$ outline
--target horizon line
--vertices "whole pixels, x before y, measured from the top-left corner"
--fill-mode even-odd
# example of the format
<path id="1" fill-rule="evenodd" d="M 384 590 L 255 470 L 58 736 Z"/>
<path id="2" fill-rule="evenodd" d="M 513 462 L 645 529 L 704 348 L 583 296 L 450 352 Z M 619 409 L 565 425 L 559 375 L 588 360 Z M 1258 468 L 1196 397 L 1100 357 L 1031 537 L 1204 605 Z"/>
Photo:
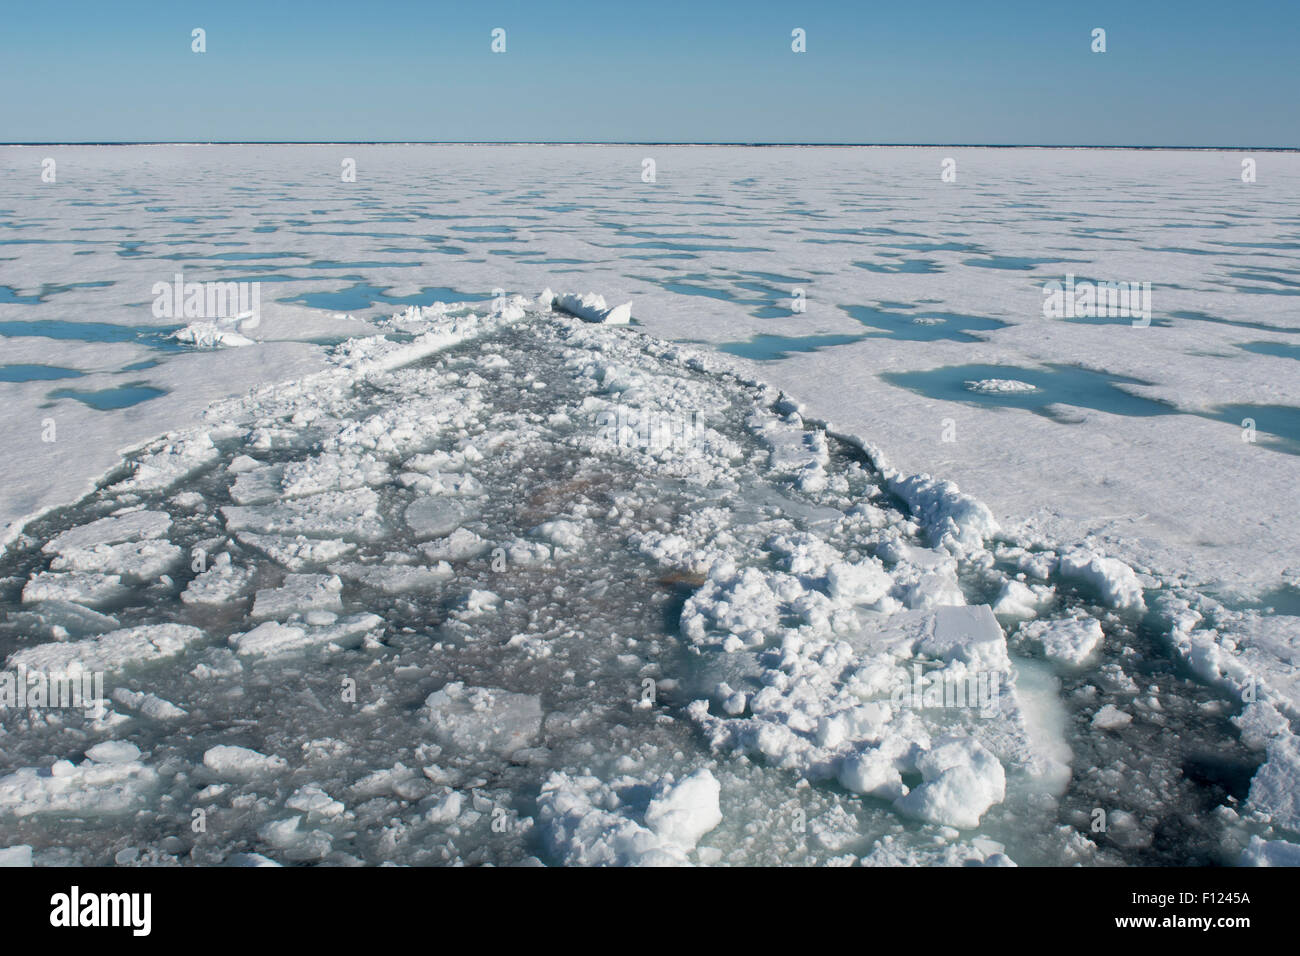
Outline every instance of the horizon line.
<path id="1" fill-rule="evenodd" d="M 908 143 L 711 141 L 594 141 L 468 140 L 430 141 L 408 140 L 335 140 L 319 141 L 297 140 L 238 140 L 104 141 L 0 141 L 1 147 L 65 146 L 268 146 L 291 145 L 311 146 L 390 145 L 413 146 L 684 146 L 766 148 L 810 147 L 817 148 L 938 148 L 1122 150 L 1240 151 L 1300 152 L 1300 146 L 1224 145 L 1172 145 L 1017 143 Z"/>

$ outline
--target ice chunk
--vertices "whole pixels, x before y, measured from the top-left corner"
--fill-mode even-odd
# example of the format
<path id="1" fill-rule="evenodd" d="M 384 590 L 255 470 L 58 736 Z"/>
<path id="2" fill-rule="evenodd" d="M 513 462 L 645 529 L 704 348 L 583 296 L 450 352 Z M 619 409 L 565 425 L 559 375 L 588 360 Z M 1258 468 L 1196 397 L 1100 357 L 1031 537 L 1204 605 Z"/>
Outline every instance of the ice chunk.
<path id="1" fill-rule="evenodd" d="M 466 621 L 476 620 L 496 612 L 500 606 L 501 600 L 499 596 L 493 592 L 479 589 L 472 589 L 464 599 L 460 608 L 453 612 L 454 617 L 459 620 Z"/>
<path id="2" fill-rule="evenodd" d="M 160 721 L 177 719 L 186 715 L 186 711 L 153 694 L 135 691 L 120 687 L 112 691 L 112 699 L 129 710 L 135 711 L 148 718 Z"/>
<path id="3" fill-rule="evenodd" d="M 137 746 L 127 741 L 106 741 L 90 747 L 86 752 L 86 757 L 93 762 L 101 764 L 120 764 L 137 762 L 142 754 Z"/>
<path id="4" fill-rule="evenodd" d="M 551 549 L 546 545 L 539 542 L 532 542 L 521 539 L 516 539 L 505 549 L 507 560 L 510 565 L 522 567 L 537 567 L 549 561 L 551 557 Z"/>
<path id="5" fill-rule="evenodd" d="M 204 639 L 203 631 L 191 626 L 169 623 L 120 629 L 95 638 L 73 642 L 45 644 L 20 650 L 11 655 L 8 661 L 10 667 L 24 666 L 30 671 L 43 671 L 53 674 L 67 674 L 77 671 L 118 672 L 131 665 L 146 663 L 174 656 Z"/>
<path id="6" fill-rule="evenodd" d="M 918 649 L 921 653 L 947 660 L 961 660 L 977 670 L 1006 672 L 1011 669 L 1004 633 L 987 604 L 962 607 L 935 607 L 932 630 L 919 644 Z"/>
<path id="7" fill-rule="evenodd" d="M 654 784 L 644 813 L 640 813 L 632 793 L 639 788 L 634 781 L 617 781 L 611 787 L 594 777 L 553 773 L 544 784 L 538 799 L 540 821 L 549 849 L 566 865 L 676 866 L 689 864 L 688 856 L 701 836 L 722 821 L 718 799 L 721 788 L 708 770 L 699 770 L 677 785 L 669 774 Z"/>
<path id="8" fill-rule="evenodd" d="M 845 788 L 855 793 L 864 794 L 893 801 L 908 792 L 903 783 L 896 759 L 888 752 L 879 748 L 869 748 L 844 760 L 840 768 L 838 779 Z"/>
<path id="9" fill-rule="evenodd" d="M 158 450 L 132 463 L 133 474 L 112 487 L 114 491 L 153 491 L 166 489 L 181 479 L 201 469 L 216 459 L 219 454 L 207 431 L 198 430 L 171 435 L 155 446 Z"/>
<path id="10" fill-rule="evenodd" d="M 309 784 L 298 789 L 286 802 L 286 807 L 302 812 L 310 818 L 334 818 L 343 813 L 346 808 L 344 804 L 333 799 L 318 784 Z"/>
<path id="11" fill-rule="evenodd" d="M 1288 735 L 1271 739 L 1267 748 L 1267 759 L 1252 779 L 1246 807 L 1259 813 L 1275 825 L 1294 832 L 1300 832 L 1300 741 L 1294 736 Z"/>
<path id="12" fill-rule="evenodd" d="M 988 394 L 1007 393 L 1023 393 L 1037 391 L 1037 386 L 1019 380 L 991 378 L 980 380 L 968 381 L 964 383 L 966 389 L 973 392 Z"/>
<path id="13" fill-rule="evenodd" d="M 955 565 L 950 562 L 946 562 L 922 569 L 898 569 L 899 585 L 904 587 L 906 604 L 909 608 L 923 610 L 966 605 L 965 597 L 959 582 Z"/>
<path id="14" fill-rule="evenodd" d="M 482 484 L 471 475 L 435 472 L 431 474 L 421 474 L 413 472 L 406 472 L 399 476 L 399 484 L 424 495 L 434 496 L 469 497 L 482 495 L 484 491 Z"/>
<path id="15" fill-rule="evenodd" d="M 963 828 L 975 828 L 988 808 L 1005 799 L 1005 773 L 1000 761 L 981 744 L 973 739 L 952 737 L 938 741 L 934 748 L 924 753 L 916 763 L 924 782 L 909 793 L 894 802 L 900 812 L 932 822 Z"/>
<path id="16" fill-rule="evenodd" d="M 282 584 L 279 588 L 261 589 L 256 592 L 251 617 L 256 620 L 283 619 L 295 614 L 305 614 L 311 611 L 320 610 L 335 612 L 342 610 L 341 590 L 342 583 L 338 575 L 291 573 L 286 575 Z"/>
<path id="17" fill-rule="evenodd" d="M 47 554 L 56 554 L 67 551 L 162 537 L 166 534 L 171 525 L 171 517 L 164 512 L 138 511 L 116 516 L 104 517 L 61 533 L 44 544 L 41 550 Z"/>
<path id="18" fill-rule="evenodd" d="M 212 564 L 192 580 L 180 597 L 181 601 L 187 604 L 216 605 L 230 603 L 243 595 L 253 576 L 252 570 L 234 565 L 229 552 L 223 552 L 214 557 Z"/>
<path id="19" fill-rule="evenodd" d="M 136 812 L 146 806 L 160 781 L 157 772 L 135 759 L 102 762 L 88 759 L 77 766 L 66 760 L 56 761 L 49 769 L 23 768 L 0 779 L 0 814 L 21 818 L 34 815 L 101 815 Z"/>
<path id="20" fill-rule="evenodd" d="M 428 793 L 430 788 L 429 782 L 417 769 L 407 766 L 399 761 L 390 768 L 375 771 L 367 775 L 353 785 L 352 791 L 359 796 L 366 797 L 385 795 L 394 795 L 404 799 L 419 799 Z"/>
<path id="21" fill-rule="evenodd" d="M 52 601 L 93 606 L 111 603 L 120 599 L 128 592 L 119 575 L 93 572 L 56 572 L 42 571 L 32 577 L 23 588 L 21 599 L 24 604 Z"/>
<path id="22" fill-rule="evenodd" d="M 116 629 L 121 625 L 117 617 L 97 612 L 76 603 L 58 600 L 42 601 L 28 611 L 12 612 L 7 616 L 10 622 L 19 626 L 30 636 L 40 635 L 64 641 L 69 635 L 78 636 L 93 635 Z"/>
<path id="23" fill-rule="evenodd" d="M 965 551 L 982 547 L 985 540 L 994 536 L 1001 529 L 989 508 L 971 496 L 962 493 L 954 482 L 936 479 L 927 474 L 903 477 L 885 465 L 881 468 L 890 489 L 907 503 L 915 516 L 927 529 L 933 541 L 957 551 Z"/>
<path id="24" fill-rule="evenodd" d="M 371 488 L 359 488 L 350 491 L 325 493 L 275 504 L 243 506 L 226 506 L 221 509 L 228 532 L 245 531 L 260 534 L 302 535 L 320 538 L 348 538 L 365 541 L 377 540 L 385 536 L 386 530 L 378 511 L 378 495 Z"/>
<path id="25" fill-rule="evenodd" d="M 1274 840 L 1266 841 L 1257 835 L 1252 837 L 1250 843 L 1244 850 L 1240 859 L 1240 866 L 1275 866 L 1300 867 L 1300 845 L 1283 840 Z"/>
<path id="26" fill-rule="evenodd" d="M 1008 579 L 1004 583 L 993 605 L 995 615 L 1006 618 L 1017 619 L 1028 619 L 1036 617 L 1042 610 L 1050 605 L 1053 595 L 1053 589 L 1039 585 L 1031 586 L 1014 579 Z"/>
<path id="27" fill-rule="evenodd" d="M 149 582 L 155 580 L 175 566 L 181 560 L 182 552 L 180 548 L 167 542 L 147 540 L 112 545 L 100 544 L 85 548 L 71 548 L 60 551 L 49 566 L 54 571 L 95 572 L 117 574 L 134 582 Z"/>
<path id="28" fill-rule="evenodd" d="M 287 768 L 287 761 L 277 756 L 268 756 L 249 748 L 231 745 L 218 745 L 206 750 L 203 759 L 203 764 L 221 779 L 236 781 L 248 781 L 259 777 L 278 774 Z"/>
<path id="29" fill-rule="evenodd" d="M 421 551 L 430 561 L 460 561 L 479 556 L 488 551 L 491 545 L 473 532 L 460 527 L 444 538 L 421 545 Z"/>
<path id="30" fill-rule="evenodd" d="M 260 551 L 291 571 L 300 571 L 310 566 L 326 564 L 356 550 L 358 543 L 335 538 L 318 539 L 301 536 L 292 537 L 241 532 L 235 537 L 239 543 Z"/>
<path id="31" fill-rule="evenodd" d="M 370 485 L 379 485 L 388 481 L 388 464 L 370 455 L 346 455 L 335 453 L 325 453 L 309 459 L 289 463 L 283 470 L 283 495 L 289 499 L 330 491 L 339 492 Z"/>
<path id="32" fill-rule="evenodd" d="M 1095 713 L 1092 719 L 1091 726 L 1104 730 L 1119 730 L 1127 726 L 1133 719 L 1132 715 L 1122 711 L 1112 704 L 1106 704 Z"/>
<path id="33" fill-rule="evenodd" d="M 1266 749 L 1270 740 L 1290 734 L 1290 721 L 1271 704 L 1265 701 L 1254 701 L 1246 705 L 1240 715 L 1232 718 L 1232 722 L 1239 728 L 1243 742 L 1249 747 L 1256 750 Z"/>
<path id="34" fill-rule="evenodd" d="M 917 846 L 908 844 L 905 837 L 890 834 L 876 841 L 871 851 L 858 862 L 863 867 L 1011 867 L 1016 865 L 1003 851 L 1006 847 L 994 841 L 979 837 L 966 842 L 934 843 Z"/>
<path id="35" fill-rule="evenodd" d="M 572 552 L 580 548 L 583 542 L 581 525 L 576 522 L 562 519 L 558 519 L 543 523 L 535 530 L 539 535 L 556 547 Z"/>
<path id="36" fill-rule="evenodd" d="M 283 624 L 270 620 L 247 632 L 232 635 L 229 640 L 236 653 L 242 656 L 273 658 L 299 653 L 313 647 L 333 645 L 341 647 L 356 647 L 366 634 L 383 626 L 383 618 L 367 613 L 344 618 L 330 624 Z"/>
<path id="37" fill-rule="evenodd" d="M 1064 578 L 1081 581 L 1093 588 L 1108 606 L 1122 610 L 1143 611 L 1145 607 L 1142 587 L 1133 569 L 1117 559 L 1107 558 L 1085 549 L 1074 549 L 1060 558 L 1059 574 Z"/>
<path id="38" fill-rule="evenodd" d="M 283 465 L 263 465 L 254 462 L 255 467 L 245 467 L 238 471 L 235 482 L 230 486 L 229 495 L 236 505 L 246 505 L 261 504 L 274 501 L 281 497 L 283 490 L 282 485 L 285 468 Z M 255 460 L 241 455 L 250 463 Z"/>
<path id="39" fill-rule="evenodd" d="M 253 346 L 258 343 L 243 335 L 227 320 L 194 322 L 171 333 L 170 337 L 177 341 L 200 348 L 210 349 Z"/>
<path id="40" fill-rule="evenodd" d="M 425 706 L 434 736 L 441 744 L 469 752 L 491 752 L 509 754 L 529 745 L 540 731 L 542 719 L 541 703 L 539 697 L 486 687 L 467 687 L 461 682 L 452 682 L 427 697 Z"/>
<path id="41" fill-rule="evenodd" d="M 614 325 L 628 324 L 630 320 L 632 303 L 628 302 L 612 308 L 607 307 L 605 300 L 601 295 L 593 293 L 582 294 L 567 293 L 554 296 L 550 304 L 553 309 L 565 312 L 589 322 Z"/>
<path id="42" fill-rule="evenodd" d="M 385 594 L 391 595 L 415 591 L 430 591 L 454 576 L 453 568 L 445 561 L 433 566 L 418 566 L 379 564 L 375 565 L 350 564 L 344 565 L 331 565 L 329 569 L 332 573 L 360 582 Z"/>
<path id="43" fill-rule="evenodd" d="M 0 848 L 0 868 L 24 868 L 32 866 L 32 848 L 29 844 Z"/>
<path id="44" fill-rule="evenodd" d="M 418 538 L 424 539 L 441 537 L 449 534 L 476 515 L 477 511 L 460 501 L 431 497 L 421 497 L 410 503 L 405 509 L 404 518 L 407 525 Z"/>
<path id="45" fill-rule="evenodd" d="M 645 824 L 665 842 L 692 849 L 702 836 L 717 826 L 722 820 L 719 802 L 721 786 L 708 769 L 700 769 L 675 784 L 669 784 L 649 802 L 645 814 Z"/>
<path id="46" fill-rule="evenodd" d="M 451 823 L 457 820 L 461 813 L 463 801 L 462 794 L 454 790 L 449 790 L 442 797 L 435 802 L 426 815 L 427 821 L 432 824 L 439 825 Z"/>
<path id="47" fill-rule="evenodd" d="M 837 562 L 829 567 L 827 574 L 828 591 L 835 599 L 848 603 L 868 605 L 877 603 L 889 592 L 893 582 L 878 559 L 872 558 L 859 563 Z"/>
<path id="48" fill-rule="evenodd" d="M 1021 627 L 1019 632 L 1022 637 L 1038 643 L 1049 660 L 1072 667 L 1080 667 L 1088 662 L 1104 639 L 1104 633 L 1100 622 L 1095 618 L 1081 616 L 1059 620 L 1029 622 Z"/>

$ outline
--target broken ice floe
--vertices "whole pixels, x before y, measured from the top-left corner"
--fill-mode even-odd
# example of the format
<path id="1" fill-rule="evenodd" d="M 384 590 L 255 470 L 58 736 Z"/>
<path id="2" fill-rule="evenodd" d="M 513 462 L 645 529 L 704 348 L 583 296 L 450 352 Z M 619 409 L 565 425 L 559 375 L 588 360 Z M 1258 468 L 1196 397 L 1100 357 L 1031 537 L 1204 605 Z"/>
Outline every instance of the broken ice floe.
<path id="1" fill-rule="evenodd" d="M 967 390 L 979 393 L 1019 393 L 1036 391 L 1037 387 L 1032 384 L 1013 379 L 984 379 L 980 380 L 966 381 L 964 384 Z"/>
<path id="2" fill-rule="evenodd" d="M 11 667 L 108 671 L 113 710 L 97 718 L 4 712 L 10 775 L 0 779 L 0 821 L 21 803 L 88 817 L 75 853 L 98 862 L 127 825 L 152 854 L 201 861 L 708 863 L 726 861 L 1021 863 L 1237 859 L 1254 833 L 1294 833 L 1294 757 L 1284 696 L 1243 714 L 1241 736 L 1266 763 L 1247 793 L 1231 780 L 1210 783 L 1238 802 L 1193 844 L 1165 847 L 1153 838 L 1155 817 L 1191 819 L 1198 798 L 1176 760 L 1126 770 L 1150 734 L 1162 734 L 1172 755 L 1206 733 L 1253 770 L 1213 692 L 1141 663 L 1148 581 L 1091 546 L 1053 549 L 1005 538 L 990 510 L 946 480 L 897 472 L 874 446 L 804 417 L 797 404 L 715 356 L 603 326 L 627 316 L 593 296 L 511 299 L 481 311 L 462 305 L 407 309 L 374 335 L 338 346 L 330 370 L 212 406 L 205 426 L 167 436 L 135 453 L 94 496 L 38 521 L 0 569 L 18 609 L 0 633 Z M 1207 681 L 1243 689 L 1253 674 L 1247 618 L 1169 595 L 1156 602 L 1181 653 Z M 58 832 L 25 822 L 21 837 L 39 858 L 60 846 Z M 180 840 L 195 809 L 213 809 L 205 845 Z M 1099 801 L 1112 812 L 1109 835 L 1087 825 Z"/>
<path id="3" fill-rule="evenodd" d="M 539 299 L 540 304 L 568 313 L 589 322 L 613 325 L 627 325 L 631 318 L 631 302 L 625 303 L 611 308 L 607 306 L 603 296 L 594 293 L 582 294 L 573 293 L 551 294 L 548 288 Z"/>
<path id="4" fill-rule="evenodd" d="M 543 784 L 539 802 L 539 816 L 552 851 L 563 863 L 575 865 L 635 865 L 668 866 L 687 864 L 701 837 L 719 824 L 723 818 L 719 806 L 720 785 L 708 770 L 699 770 L 677 783 L 670 774 L 647 788 L 635 781 L 620 781 L 607 785 L 595 778 L 554 774 Z"/>
<path id="5" fill-rule="evenodd" d="M 242 334 L 257 324 L 249 317 L 234 317 L 225 319 L 194 322 L 170 334 L 176 341 L 200 348 L 219 348 L 242 347 L 256 345 L 256 341 Z"/>

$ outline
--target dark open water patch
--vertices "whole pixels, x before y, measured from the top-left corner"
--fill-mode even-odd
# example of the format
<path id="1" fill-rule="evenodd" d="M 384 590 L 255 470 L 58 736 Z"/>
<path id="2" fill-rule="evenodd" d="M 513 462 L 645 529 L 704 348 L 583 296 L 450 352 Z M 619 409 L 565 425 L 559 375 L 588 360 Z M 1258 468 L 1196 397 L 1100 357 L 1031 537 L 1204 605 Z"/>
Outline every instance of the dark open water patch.
<path id="1" fill-rule="evenodd" d="M 860 341 L 868 336 L 860 335 L 840 335 L 832 334 L 795 337 L 761 334 L 745 342 L 724 343 L 716 347 L 720 351 L 758 361 L 771 361 L 789 358 L 793 353 L 814 352 L 824 348 L 838 346 Z"/>
<path id="2" fill-rule="evenodd" d="M 1006 323 L 994 319 L 941 311 L 900 313 L 873 306 L 851 305 L 839 307 L 856 320 L 895 339 L 914 341 L 952 340 L 970 342 L 980 341 L 984 338 L 972 332 L 990 332 L 1005 327 Z"/>
<path id="3" fill-rule="evenodd" d="M 28 364 L 0 365 L 0 382 L 23 382 L 69 378 L 83 376 L 82 372 L 72 369 L 53 366 Z"/>
<path id="4" fill-rule="evenodd" d="M 1258 442 L 1265 447 L 1295 455 L 1300 455 L 1300 408 L 1282 405 L 1259 405 L 1242 403 L 1219 406 L 1208 413 L 1205 417 L 1231 424 L 1243 429 L 1248 428 L 1247 421 L 1253 426 L 1255 432 L 1269 436 L 1274 440 Z"/>
<path id="5" fill-rule="evenodd" d="M 1272 325 L 1247 321 L 1227 319 L 1202 312 L 1187 310 L 1170 313 L 1171 317 L 1193 321 L 1201 321 L 1227 325 L 1261 331 L 1286 333 L 1293 334 L 1300 333 L 1300 329 Z"/>
<path id="6" fill-rule="evenodd" d="M 153 387 L 140 382 L 133 382 L 118 387 L 94 391 L 82 391 L 71 389 L 59 389 L 49 393 L 49 398 L 71 398 L 98 410 L 105 411 L 119 410 L 130 407 L 166 394 L 166 390 Z"/>
<path id="7" fill-rule="evenodd" d="M 861 261 L 851 263 L 855 266 L 872 272 L 884 274 L 931 274 L 943 271 L 941 266 L 932 260 L 924 259 L 901 259 L 896 262 L 890 263 L 873 263 Z"/>
<path id="8" fill-rule="evenodd" d="M 1063 405 L 1134 417 L 1186 414 L 1234 425 L 1243 430 L 1251 426 L 1256 434 L 1268 437 L 1255 439 L 1264 448 L 1300 456 L 1300 408 L 1282 405 L 1228 404 L 1205 410 L 1183 411 L 1168 403 L 1135 394 L 1120 386 L 1155 384 L 1140 379 L 1068 365 L 1050 364 L 1042 369 L 972 364 L 919 371 L 882 374 L 883 379 L 934 399 L 979 405 L 1024 409 L 1062 423 L 1072 423 L 1051 407 Z M 1031 391 L 978 391 L 967 384 L 992 379 L 1016 380 L 1036 387 Z"/>
<path id="9" fill-rule="evenodd" d="M 1031 271 L 1040 265 L 1077 261 L 1073 260 L 1054 258 L 1036 258 L 994 255 L 984 258 L 975 258 L 963 260 L 963 265 L 982 268 L 1010 271 Z"/>
<path id="10" fill-rule="evenodd" d="M 1052 405 L 1062 404 L 1122 415 L 1144 417 L 1177 413 L 1175 407 L 1136 395 L 1117 387 L 1122 384 L 1135 385 L 1153 384 L 1138 379 L 1067 365 L 1051 364 L 1042 369 L 972 364 L 937 368 L 931 370 L 883 374 L 883 379 L 934 399 L 962 402 L 978 405 L 1020 408 L 1058 420 L 1047 408 Z M 1017 380 L 1035 386 L 1033 391 L 1003 392 L 972 391 L 965 383 L 991 379 Z"/>
<path id="11" fill-rule="evenodd" d="M 1300 345 L 1287 343 L 1262 342 L 1241 343 L 1240 348 L 1246 351 L 1258 354 L 1300 360 Z"/>
<path id="12" fill-rule="evenodd" d="M 11 337 L 36 337 L 97 343 L 136 343 L 162 351 L 183 351 L 185 347 L 168 337 L 182 326 L 135 326 L 90 322 L 79 322 L 60 320 L 11 320 L 0 322 L 0 336 Z"/>
<path id="13" fill-rule="evenodd" d="M 280 300 L 335 312 L 350 312 L 365 311 L 379 304 L 402 306 L 427 306 L 439 301 L 448 303 L 486 301 L 493 297 L 491 293 L 468 293 L 446 287 L 422 287 L 420 293 L 408 296 L 390 296 L 381 288 L 362 281 L 346 289 L 334 292 L 311 292 Z"/>
<path id="14" fill-rule="evenodd" d="M 113 281 L 96 281 L 92 282 L 61 284 L 43 284 L 36 295 L 21 295 L 14 287 L 0 285 L 0 304 L 38 305 L 43 303 L 51 296 L 70 291 L 79 288 L 101 288 L 113 286 Z"/>

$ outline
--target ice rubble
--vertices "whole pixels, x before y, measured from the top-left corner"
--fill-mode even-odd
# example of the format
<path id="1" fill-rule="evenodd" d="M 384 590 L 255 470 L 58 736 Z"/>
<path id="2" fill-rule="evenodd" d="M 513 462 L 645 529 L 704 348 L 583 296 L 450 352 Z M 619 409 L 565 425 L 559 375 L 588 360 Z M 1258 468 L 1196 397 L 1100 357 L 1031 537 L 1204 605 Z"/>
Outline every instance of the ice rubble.
<path id="1" fill-rule="evenodd" d="M 948 481 L 895 471 L 877 447 L 805 418 L 799 406 L 718 356 L 602 328 L 612 317 L 559 314 L 605 309 L 599 297 L 542 297 L 539 320 L 518 331 L 530 304 L 516 296 L 482 312 L 446 305 L 394 315 L 383 334 L 344 342 L 327 371 L 212 407 L 208 426 L 166 436 L 130 461 L 127 477 L 103 488 L 94 519 L 54 529 L 35 557 L 22 554 L 24 613 L 70 623 L 79 639 L 15 648 L 7 664 L 47 670 L 102 669 L 129 681 L 149 666 L 150 690 L 113 687 L 114 711 L 87 733 L 111 735 L 145 717 L 159 742 L 150 758 L 114 739 L 49 773 L 26 766 L 0 781 L 0 815 L 21 803 L 90 813 L 137 807 L 143 793 L 166 789 L 163 812 L 188 817 L 175 774 L 203 767 L 203 801 L 231 800 L 242 815 L 224 840 L 265 850 L 262 860 L 525 860 L 525 846 L 566 863 L 708 863 L 758 852 L 721 809 L 749 788 L 838 783 L 844 790 L 816 790 L 831 806 L 812 826 L 823 860 L 1007 863 L 1025 851 L 1080 862 L 1119 852 L 1057 822 L 1041 801 L 1060 777 L 1064 743 L 1022 690 L 1006 635 L 1068 674 L 1089 674 L 1109 628 L 1129 627 L 1147 608 L 1144 584 L 1131 567 L 1086 547 L 1055 552 L 1003 536 L 990 510 Z M 1253 710 L 1248 726 L 1269 757 L 1247 801 L 1254 819 L 1294 832 L 1294 742 L 1279 711 Z M 222 708 L 303 673 L 317 675 L 282 728 L 276 697 L 265 700 L 269 756 L 223 733 Z M 1250 670 L 1204 627 L 1207 609 L 1162 602 L 1176 642 L 1209 680 L 1246 681 Z M 1144 713 L 1137 700 L 1111 695 L 1080 706 L 1097 731 L 1123 740 Z M 661 635 L 636 613 L 661 613 L 634 588 L 649 567 L 665 588 L 684 588 L 674 627 Z M 341 724 L 329 695 L 354 673 L 375 686 Z M 355 731 L 356 719 L 407 728 L 408 740 Z M 210 506 L 169 499 L 181 484 L 202 490 Z M 657 427 L 607 427 L 654 412 Z M 664 698 L 621 696 L 648 680 Z M 361 846 L 342 834 L 370 827 L 375 837 Z M 623 752 L 600 756 L 606 739 L 617 739 Z M 448 351 L 477 338 L 480 352 Z"/>
<path id="2" fill-rule="evenodd" d="M 237 655 L 266 658 L 273 658 L 296 654 L 313 647 L 353 647 L 361 643 L 367 634 L 379 630 L 383 625 L 383 619 L 378 615 L 365 613 L 339 618 L 328 612 L 307 613 L 302 623 L 283 624 L 275 621 L 267 621 L 246 632 L 232 635 L 228 640 Z"/>
<path id="3" fill-rule="evenodd" d="M 196 627 L 170 623 L 125 628 L 80 641 L 44 644 L 15 651 L 8 659 L 8 667 L 57 675 L 73 674 L 81 671 L 115 673 L 134 665 L 156 661 L 178 655 L 187 648 L 204 640 L 204 633 Z"/>
<path id="4" fill-rule="evenodd" d="M 257 344 L 254 340 L 242 334 L 248 322 L 233 318 L 191 323 L 170 334 L 176 341 L 202 348 L 223 348 L 251 346 Z"/>
<path id="5" fill-rule="evenodd" d="M 1080 617 L 1046 622 L 1035 621 L 1023 625 L 1019 630 L 1020 636 L 1039 643 L 1047 659 L 1074 667 L 1083 666 L 1091 659 L 1104 638 L 1104 632 L 1100 622 L 1094 618 Z"/>
<path id="6" fill-rule="evenodd" d="M 964 386 L 971 391 L 981 393 L 1020 393 L 1037 391 L 1037 387 L 1029 383 L 1013 379 L 985 379 L 979 380 L 965 381 Z"/>
<path id="7" fill-rule="evenodd" d="M 592 776 L 576 777 L 555 773 L 542 786 L 539 802 L 539 817 L 552 852 L 566 865 L 599 865 L 672 866 L 687 864 L 701 837 L 723 821 L 719 805 L 720 785 L 709 770 L 701 768 L 678 782 L 669 774 L 654 784 L 646 804 L 639 808 L 634 793 L 638 782 L 623 780 L 605 784 Z"/>
<path id="8" fill-rule="evenodd" d="M 1119 609 L 1135 611 L 1145 611 L 1143 588 L 1132 568 L 1117 559 L 1105 557 L 1084 549 L 1074 549 L 1060 557 L 1059 575 L 1066 579 L 1075 579 L 1095 588 L 1106 605 Z"/>
<path id="9" fill-rule="evenodd" d="M 159 538 L 165 535 L 172 523 L 171 517 L 164 512 L 136 511 L 120 515 L 103 517 L 57 535 L 42 546 L 42 551 L 48 555 L 99 547 L 105 547 L 123 543 Z"/>
<path id="10" fill-rule="evenodd" d="M 1253 836 L 1248 847 L 1242 852 L 1241 864 L 1245 866 L 1284 866 L 1293 867 L 1300 866 L 1300 844 L 1292 843 L 1282 840 L 1266 841 L 1258 836 Z"/>
<path id="11" fill-rule="evenodd" d="M 627 325 L 631 319 L 631 301 L 611 308 L 607 306 L 603 296 L 593 293 L 582 294 L 572 293 L 552 294 L 548 288 L 539 298 L 538 304 L 571 314 L 586 321 L 602 324 L 617 325 Z"/>
<path id="12" fill-rule="evenodd" d="M 0 779 L 0 814 L 7 813 L 18 819 L 40 815 L 71 815 L 87 813 L 109 815 L 130 813 L 142 807 L 159 784 L 160 779 L 157 770 L 143 762 L 138 748 L 126 742 L 105 742 L 86 750 L 86 760 L 77 765 L 65 759 L 54 762 L 48 769 L 24 768 Z"/>
<path id="13" fill-rule="evenodd" d="M 220 745 L 208 749 L 203 756 L 203 765 L 222 779 L 243 779 L 281 772 L 287 768 L 287 761 L 280 757 L 264 755 L 249 748 L 230 745 Z"/>
<path id="14" fill-rule="evenodd" d="M 29 844 L 0 848 L 0 867 L 6 867 L 23 868 L 32 866 L 32 848 Z"/>
<path id="15" fill-rule="evenodd" d="M 498 689 L 481 687 L 467 688 L 462 682 L 453 682 L 428 696 L 424 704 L 434 737 L 441 743 L 463 750 L 493 751 L 507 756 L 527 746 L 540 732 L 543 715 L 540 698 L 533 695 L 518 694 Z"/>

